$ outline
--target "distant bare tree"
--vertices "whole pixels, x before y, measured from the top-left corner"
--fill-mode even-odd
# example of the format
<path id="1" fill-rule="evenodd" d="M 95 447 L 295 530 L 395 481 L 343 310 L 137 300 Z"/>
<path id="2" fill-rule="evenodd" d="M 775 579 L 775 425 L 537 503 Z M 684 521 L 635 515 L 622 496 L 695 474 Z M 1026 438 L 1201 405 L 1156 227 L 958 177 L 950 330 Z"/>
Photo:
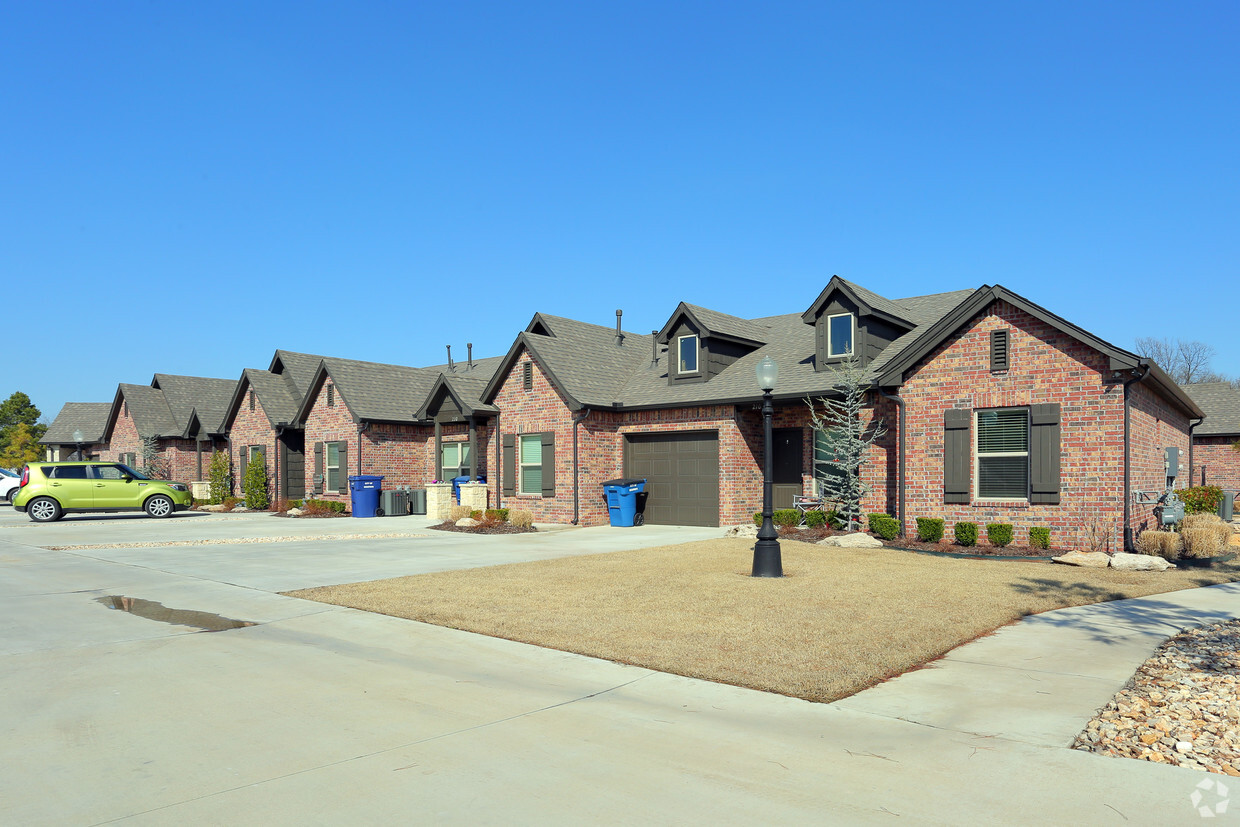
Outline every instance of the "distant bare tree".
<path id="1" fill-rule="evenodd" d="M 1210 369 L 1209 365 L 1216 352 L 1213 346 L 1197 341 L 1159 339 L 1154 337 L 1138 337 L 1135 341 L 1137 353 L 1142 356 L 1153 359 L 1173 379 L 1180 384 L 1216 382 L 1235 382 L 1231 378 Z"/>

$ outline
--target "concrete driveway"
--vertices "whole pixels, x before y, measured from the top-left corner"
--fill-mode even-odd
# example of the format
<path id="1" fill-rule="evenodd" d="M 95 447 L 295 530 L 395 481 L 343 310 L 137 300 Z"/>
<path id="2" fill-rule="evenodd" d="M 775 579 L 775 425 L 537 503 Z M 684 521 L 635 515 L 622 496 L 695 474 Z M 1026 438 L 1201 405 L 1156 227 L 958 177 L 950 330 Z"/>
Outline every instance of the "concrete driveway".
<path id="1" fill-rule="evenodd" d="M 516 538 L 431 535 L 414 519 L 298 521 L 266 517 L 186 517 L 163 521 L 99 519 L 35 526 L 0 508 L 0 760 L 0 812 L 13 824 L 571 823 L 963 823 L 1163 823 L 1197 819 L 1189 797 L 1205 776 L 1193 771 L 1071 752 L 1042 718 L 1005 735 L 1002 720 L 1026 721 L 1048 703 L 993 679 L 1012 663 L 957 676 L 946 688 L 912 674 L 834 705 L 816 704 L 280 596 L 276 590 L 715 536 L 719 529 L 574 529 Z M 1068 702 L 1086 676 L 1100 695 L 1117 688 L 1155 643 L 1152 636 L 1095 669 L 1073 644 L 1075 662 L 1044 662 L 1037 691 Z M 1061 623 L 1010 627 L 1023 636 L 1013 657 L 1056 651 L 1055 634 L 1097 621 L 1071 615 Z M 1197 590 L 1177 623 L 1225 616 L 1238 602 L 1235 588 Z M 204 613 L 256 624 L 207 633 L 175 622 L 202 622 Z M 198 541 L 210 544 L 52 551 L 43 547 Z M 984 695 L 989 716 L 960 717 L 946 706 L 976 708 Z M 140 615 L 113 608 L 110 596 L 136 597 Z M 239 539 L 324 536 L 333 539 L 240 544 Z M 425 537 L 358 538 L 373 533 L 429 534 Z M 169 616 L 153 605 L 203 614 Z M 1110 610 L 1110 623 L 1123 625 L 1126 613 Z"/>

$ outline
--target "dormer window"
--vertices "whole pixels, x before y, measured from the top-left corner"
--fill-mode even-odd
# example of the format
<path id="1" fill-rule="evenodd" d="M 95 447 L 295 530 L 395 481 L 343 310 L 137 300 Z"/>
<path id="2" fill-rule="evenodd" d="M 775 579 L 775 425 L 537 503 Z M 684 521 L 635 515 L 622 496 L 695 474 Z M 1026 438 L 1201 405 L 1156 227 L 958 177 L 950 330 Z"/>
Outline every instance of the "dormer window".
<path id="1" fill-rule="evenodd" d="M 699 337 L 695 335 L 686 335 L 677 338 L 678 368 L 678 374 L 698 373 L 698 359 Z"/>
<path id="2" fill-rule="evenodd" d="M 845 357 L 852 355 L 855 329 L 855 316 L 851 314 L 837 314 L 828 317 L 828 358 Z"/>

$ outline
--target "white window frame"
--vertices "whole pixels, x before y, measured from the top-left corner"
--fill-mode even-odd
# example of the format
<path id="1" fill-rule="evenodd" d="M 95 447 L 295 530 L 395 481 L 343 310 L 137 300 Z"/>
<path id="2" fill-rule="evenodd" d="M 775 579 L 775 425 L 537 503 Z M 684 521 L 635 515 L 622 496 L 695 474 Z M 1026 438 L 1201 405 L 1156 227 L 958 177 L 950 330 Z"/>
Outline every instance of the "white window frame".
<path id="1" fill-rule="evenodd" d="M 468 473 L 470 443 L 466 441 L 446 441 L 441 443 L 440 456 L 440 469 L 443 477 L 449 480 L 456 476 Z M 457 462 L 449 466 L 445 461 L 444 453 L 450 446 L 455 448 Z M 447 472 L 449 468 L 456 469 L 456 473 L 450 476 Z"/>
<path id="2" fill-rule="evenodd" d="M 851 356 L 855 350 L 856 342 L 856 318 L 854 314 L 850 313 L 841 313 L 827 316 L 827 354 L 829 358 L 841 358 Z M 835 352 L 833 348 L 833 336 L 832 334 L 833 320 L 838 318 L 845 318 L 849 319 L 850 332 L 849 335 L 849 351 L 842 353 Z"/>
<path id="3" fill-rule="evenodd" d="M 535 495 L 542 496 L 542 434 L 540 433 L 520 434 L 517 438 L 517 445 L 518 485 L 517 494 L 531 496 Z M 539 480 L 538 491 L 526 491 L 526 471 L 536 467 L 539 471 Z M 536 448 L 536 461 L 530 462 L 526 460 L 525 444 L 527 439 L 532 441 Z"/>
<path id="4" fill-rule="evenodd" d="M 1030 469 L 1030 452 L 1029 450 L 1031 438 L 1030 425 L 1031 420 L 1029 408 L 1020 406 L 977 409 L 974 413 L 972 433 L 973 501 L 982 503 L 1011 502 L 1029 502 Z M 988 452 L 985 457 L 1026 457 L 1025 473 L 1025 494 L 1021 497 L 983 497 L 980 490 L 980 461 L 981 457 L 979 449 L 980 427 L 980 415 L 986 412 L 1001 410 L 1021 410 L 1025 413 L 1026 436 L 1026 449 L 1022 452 Z"/>
<path id="5" fill-rule="evenodd" d="M 689 334 L 677 337 L 677 362 L 678 368 L 677 373 L 680 375 L 690 375 L 700 373 L 700 337 L 696 334 Z M 693 339 L 693 345 L 694 361 L 695 367 L 692 369 L 686 369 L 682 358 L 684 342 L 689 339 Z"/>
<path id="6" fill-rule="evenodd" d="M 341 445 L 347 446 L 347 441 L 339 440 L 329 441 L 324 444 L 323 461 L 323 468 L 324 472 L 323 481 L 324 493 L 337 493 L 340 487 L 339 473 L 347 473 L 347 468 L 342 469 L 339 463 L 339 450 Z M 330 453 L 332 445 L 336 446 L 337 454 L 336 464 L 332 466 L 330 458 Z M 332 470 L 337 470 L 338 476 L 336 487 L 331 485 L 331 474 Z"/>

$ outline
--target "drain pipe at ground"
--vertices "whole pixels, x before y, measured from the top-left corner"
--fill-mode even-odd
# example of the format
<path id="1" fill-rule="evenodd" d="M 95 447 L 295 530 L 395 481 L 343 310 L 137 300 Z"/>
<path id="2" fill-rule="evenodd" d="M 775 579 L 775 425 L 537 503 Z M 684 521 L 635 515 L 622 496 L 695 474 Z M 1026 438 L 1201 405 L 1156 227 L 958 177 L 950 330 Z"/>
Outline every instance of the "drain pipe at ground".
<path id="1" fill-rule="evenodd" d="M 1149 364 L 1138 365 L 1138 370 L 1132 378 L 1123 382 L 1124 405 L 1123 416 L 1124 447 L 1123 466 L 1123 494 L 1124 498 L 1123 511 L 1123 533 L 1124 551 L 1131 551 L 1134 546 L 1131 534 L 1131 489 L 1130 466 L 1130 416 L 1131 404 L 1129 387 L 1142 380 L 1149 373 Z"/>
<path id="2" fill-rule="evenodd" d="M 579 475 L 578 452 L 578 426 L 589 416 L 591 409 L 585 408 L 578 414 L 574 414 L 572 419 L 573 433 L 573 481 L 574 485 L 572 525 L 579 525 Z"/>
<path id="3" fill-rule="evenodd" d="M 898 499 L 898 514 L 900 526 L 900 536 L 906 536 L 905 522 L 906 518 L 905 463 L 905 443 L 906 421 L 904 400 L 897 394 L 890 393 L 880 387 L 879 391 L 884 397 L 893 401 L 898 407 L 898 475 L 897 485 Z"/>

